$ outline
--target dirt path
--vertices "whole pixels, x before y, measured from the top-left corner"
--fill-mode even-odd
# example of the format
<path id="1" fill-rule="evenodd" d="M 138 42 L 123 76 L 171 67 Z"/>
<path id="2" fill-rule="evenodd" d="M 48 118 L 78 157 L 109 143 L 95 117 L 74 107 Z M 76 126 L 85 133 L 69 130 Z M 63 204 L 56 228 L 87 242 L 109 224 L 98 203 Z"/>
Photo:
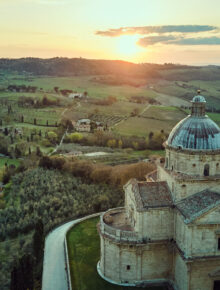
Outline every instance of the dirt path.
<path id="1" fill-rule="evenodd" d="M 115 124 L 111 127 L 112 129 L 119 125 L 120 125 L 124 122 L 128 120 L 131 116 L 129 116 L 123 119 L 119 122 Z M 143 115 L 145 111 L 147 111 L 150 107 L 152 105 L 148 104 L 138 116 L 139 116 Z"/>
<path id="2" fill-rule="evenodd" d="M 67 108 L 65 109 L 64 110 L 61 115 L 61 116 L 65 115 L 63 114 L 69 109 Z"/>
<path id="3" fill-rule="evenodd" d="M 140 117 L 142 115 L 150 108 L 151 104 L 148 104 L 139 115 Z"/>
<path id="4" fill-rule="evenodd" d="M 59 145 L 58 143 L 54 150 L 50 153 L 47 155 L 50 156 L 55 153 L 56 153 L 58 149 L 62 144 L 65 137 L 68 131 L 68 128 L 63 135 L 61 139 Z"/>

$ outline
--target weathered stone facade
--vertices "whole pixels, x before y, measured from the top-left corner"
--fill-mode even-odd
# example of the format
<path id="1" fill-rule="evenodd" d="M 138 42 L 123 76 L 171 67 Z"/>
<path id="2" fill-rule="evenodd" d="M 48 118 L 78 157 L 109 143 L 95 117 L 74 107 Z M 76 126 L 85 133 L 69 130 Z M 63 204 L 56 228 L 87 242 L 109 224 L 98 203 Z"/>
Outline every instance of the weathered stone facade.
<path id="1" fill-rule="evenodd" d="M 197 95 L 193 100 L 192 115 L 179 123 L 171 133 L 166 144 L 166 153 L 165 164 L 158 164 L 157 175 L 157 180 L 153 182 L 153 178 L 148 178 L 149 182 L 142 182 L 132 179 L 124 186 L 125 194 L 125 207 L 110 210 L 103 214 L 100 219 L 99 230 L 101 242 L 101 255 L 98 270 L 101 276 L 110 282 L 123 285 L 154 284 L 169 283 L 174 289 L 183 290 L 215 290 L 220 289 L 220 149 L 220 129 L 204 115 L 205 109 L 205 101 L 203 97 Z M 188 137 L 191 141 L 184 139 Z M 191 128 L 188 124 L 193 124 Z"/>

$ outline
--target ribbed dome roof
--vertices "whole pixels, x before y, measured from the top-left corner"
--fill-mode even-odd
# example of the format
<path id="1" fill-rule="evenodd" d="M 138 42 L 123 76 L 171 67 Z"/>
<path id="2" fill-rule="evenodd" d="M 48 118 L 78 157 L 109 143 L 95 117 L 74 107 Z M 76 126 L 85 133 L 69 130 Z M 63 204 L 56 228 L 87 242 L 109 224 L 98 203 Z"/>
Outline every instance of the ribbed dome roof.
<path id="1" fill-rule="evenodd" d="M 178 123 L 173 129 L 170 134 L 167 143 L 170 147 L 195 150 L 215 150 L 220 149 L 220 129 L 216 123 L 212 121 L 208 116 L 200 117 L 195 117 L 190 115 Z"/>
<path id="2" fill-rule="evenodd" d="M 204 97 L 200 95 L 195 96 L 192 100 L 192 102 L 202 103 L 206 103 L 206 101 Z"/>
<path id="3" fill-rule="evenodd" d="M 204 97 L 198 95 L 193 98 L 192 103 L 193 103 L 192 110 L 192 114 L 185 118 L 176 125 L 171 132 L 167 141 L 168 146 L 176 148 L 186 149 L 193 150 L 220 150 L 220 129 L 218 125 L 207 116 L 205 114 L 205 105 L 206 101 Z"/>

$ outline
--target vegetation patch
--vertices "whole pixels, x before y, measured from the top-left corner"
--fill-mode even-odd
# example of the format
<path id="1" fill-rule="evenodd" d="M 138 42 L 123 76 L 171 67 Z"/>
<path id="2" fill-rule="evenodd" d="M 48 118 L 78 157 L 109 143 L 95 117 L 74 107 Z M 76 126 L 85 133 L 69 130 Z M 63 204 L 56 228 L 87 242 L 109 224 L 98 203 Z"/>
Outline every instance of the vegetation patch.
<path id="1" fill-rule="evenodd" d="M 73 227 L 67 234 L 67 239 L 70 269 L 72 286 L 73 290 L 83 290 L 87 289 L 94 290 L 116 290 L 129 290 L 136 289 L 133 287 L 125 287 L 114 285 L 109 283 L 104 280 L 98 275 L 96 267 L 98 262 L 100 258 L 100 239 L 97 230 L 96 226 L 100 218 L 92 218 L 81 223 Z M 138 289 L 157 290 L 166 290 L 166 287 L 148 287 L 144 288 L 140 288 Z"/>
<path id="2" fill-rule="evenodd" d="M 4 168 L 6 164 L 8 166 L 13 165 L 17 167 L 19 166 L 20 162 L 18 159 L 12 159 L 5 157 L 0 157 L 0 168 Z"/>

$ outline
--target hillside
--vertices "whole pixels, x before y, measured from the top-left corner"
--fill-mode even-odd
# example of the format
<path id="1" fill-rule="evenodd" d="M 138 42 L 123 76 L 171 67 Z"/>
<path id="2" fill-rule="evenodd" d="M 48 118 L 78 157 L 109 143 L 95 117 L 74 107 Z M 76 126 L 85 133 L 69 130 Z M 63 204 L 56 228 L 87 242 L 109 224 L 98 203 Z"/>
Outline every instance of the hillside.
<path id="1" fill-rule="evenodd" d="M 19 73 L 27 72 L 36 75 L 61 76 L 91 75 L 107 75 L 111 74 L 116 75 L 132 76 L 136 78 L 158 79 L 162 79 L 171 81 L 176 80 L 184 81 L 197 80 L 220 80 L 220 67 L 216 66 L 212 66 L 196 67 L 183 65 L 167 64 L 162 65 L 146 63 L 136 64 L 129 62 L 117 60 L 95 60 L 80 58 L 56 58 L 47 59 L 33 58 L 9 59 L 0 59 L 0 71 L 6 71 L 10 72 L 15 71 Z"/>

